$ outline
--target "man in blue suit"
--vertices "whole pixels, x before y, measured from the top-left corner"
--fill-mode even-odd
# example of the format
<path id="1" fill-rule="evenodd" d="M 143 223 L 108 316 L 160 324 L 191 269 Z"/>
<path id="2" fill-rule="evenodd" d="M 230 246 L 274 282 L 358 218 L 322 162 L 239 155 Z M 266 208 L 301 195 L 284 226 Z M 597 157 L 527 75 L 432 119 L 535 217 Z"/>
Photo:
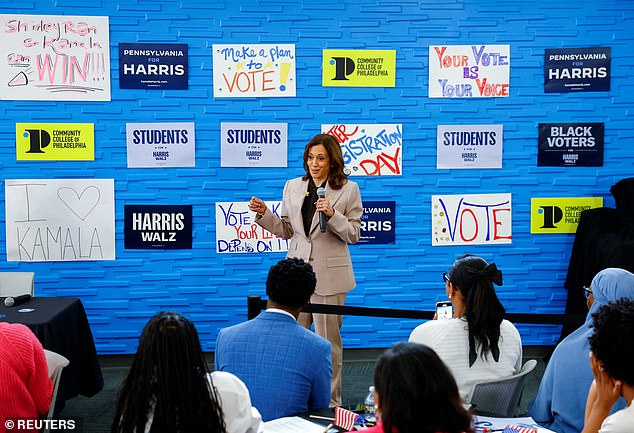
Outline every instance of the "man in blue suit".
<path id="1" fill-rule="evenodd" d="M 308 330 L 297 323 L 297 318 L 301 310 L 309 301 L 316 287 L 316 278 L 311 266 L 301 259 L 288 257 L 270 268 L 266 283 L 266 292 L 269 298 L 266 310 L 252 320 L 221 330 L 218 335 L 215 356 L 215 370 L 232 372 L 246 384 L 253 404 L 260 412 L 264 421 L 295 414 L 328 407 L 330 401 L 331 365 L 331 344 L 325 339 Z"/>

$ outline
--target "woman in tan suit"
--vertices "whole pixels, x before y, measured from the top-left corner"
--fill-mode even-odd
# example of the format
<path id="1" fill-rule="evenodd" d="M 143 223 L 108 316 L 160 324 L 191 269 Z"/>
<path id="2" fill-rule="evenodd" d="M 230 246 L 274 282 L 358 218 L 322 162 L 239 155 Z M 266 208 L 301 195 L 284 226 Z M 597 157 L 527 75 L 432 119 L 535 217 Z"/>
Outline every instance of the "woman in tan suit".
<path id="1" fill-rule="evenodd" d="M 360 236 L 360 222 L 363 209 L 358 185 L 348 179 L 345 173 L 342 152 L 339 144 L 333 136 L 326 134 L 318 134 L 306 145 L 303 156 L 304 176 L 287 181 L 284 188 L 281 210 L 279 215 L 273 213 L 260 198 L 252 197 L 248 208 L 257 214 L 255 222 L 274 234 L 290 241 L 287 257 L 301 258 L 311 264 L 317 277 L 317 286 L 310 302 L 317 304 L 344 305 L 347 293 L 356 286 L 348 245 L 356 243 Z M 301 313 L 298 322 L 308 328 L 314 322 L 316 332 L 332 343 L 332 360 L 331 405 L 341 405 L 342 340 L 340 334 L 341 316 L 329 314 L 317 314 Z M 326 231 L 320 231 L 319 215 L 320 211 L 326 216 Z M 325 198 L 317 198 L 317 191 L 320 187 L 325 189 Z"/>

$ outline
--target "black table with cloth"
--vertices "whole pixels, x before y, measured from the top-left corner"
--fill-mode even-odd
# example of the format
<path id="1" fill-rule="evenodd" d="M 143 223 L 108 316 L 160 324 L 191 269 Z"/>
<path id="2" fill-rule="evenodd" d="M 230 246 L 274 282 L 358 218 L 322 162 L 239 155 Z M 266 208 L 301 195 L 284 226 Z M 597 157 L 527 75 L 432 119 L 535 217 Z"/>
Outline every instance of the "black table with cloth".
<path id="1" fill-rule="evenodd" d="M 64 356 L 70 361 L 69 365 L 63 369 L 57 396 L 56 412 L 62 408 L 65 401 L 80 394 L 90 398 L 103 389 L 104 382 L 91 331 L 83 305 L 78 298 L 62 298 L 34 297 L 28 301 L 13 307 L 4 307 L 4 297 L 0 305 L 0 321 L 23 324 L 30 328 L 45 348 Z M 23 309 L 34 309 L 29 312 L 19 312 Z"/>

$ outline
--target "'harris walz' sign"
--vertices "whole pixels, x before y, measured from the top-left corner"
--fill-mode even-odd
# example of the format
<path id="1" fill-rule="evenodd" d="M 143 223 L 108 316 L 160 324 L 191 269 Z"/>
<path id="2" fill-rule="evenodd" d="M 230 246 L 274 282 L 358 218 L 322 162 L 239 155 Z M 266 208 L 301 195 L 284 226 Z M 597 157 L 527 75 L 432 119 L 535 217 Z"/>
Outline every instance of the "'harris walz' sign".
<path id="1" fill-rule="evenodd" d="M 590 48 L 546 49 L 544 61 L 544 93 L 555 93 L 601 91 L 610 91 L 610 73 L 611 47 L 592 47 Z"/>
<path id="2" fill-rule="evenodd" d="M 604 123 L 559 123 L 557 124 L 539 124 L 538 153 L 538 166 L 603 166 L 604 132 Z"/>
<path id="3" fill-rule="evenodd" d="M 192 205 L 125 205 L 124 210 L 124 243 L 125 249 L 192 249 Z"/>
<path id="4" fill-rule="evenodd" d="M 395 244 L 395 201 L 370 201 L 364 203 L 364 211 L 361 220 L 361 236 L 358 242 L 360 244 Z"/>
<path id="5" fill-rule="evenodd" d="M 151 44 L 119 43 L 119 76 L 121 89 L 145 89 L 178 90 L 188 89 L 188 44 Z"/>

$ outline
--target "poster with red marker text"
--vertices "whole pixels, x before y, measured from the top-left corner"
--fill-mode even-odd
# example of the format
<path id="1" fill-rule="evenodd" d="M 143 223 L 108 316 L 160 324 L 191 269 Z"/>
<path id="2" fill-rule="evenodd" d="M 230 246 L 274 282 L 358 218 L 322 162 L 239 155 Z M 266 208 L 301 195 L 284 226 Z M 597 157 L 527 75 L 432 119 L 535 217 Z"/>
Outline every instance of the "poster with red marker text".
<path id="1" fill-rule="evenodd" d="M 333 135 L 341 145 L 346 172 L 351 176 L 394 176 L 402 174 L 402 124 L 323 124 L 321 132 Z"/>
<path id="2" fill-rule="evenodd" d="M 500 194 L 473 194 L 432 196 L 432 246 L 463 245 L 494 244 L 512 244 L 511 193 L 502 193 Z"/>
<path id="3" fill-rule="evenodd" d="M 111 101 L 110 86 L 109 26 L 108 16 L 70 16 L 1 14 L 0 21 L 2 28 L 0 35 L 0 99 L 7 100 L 95 101 Z"/>

